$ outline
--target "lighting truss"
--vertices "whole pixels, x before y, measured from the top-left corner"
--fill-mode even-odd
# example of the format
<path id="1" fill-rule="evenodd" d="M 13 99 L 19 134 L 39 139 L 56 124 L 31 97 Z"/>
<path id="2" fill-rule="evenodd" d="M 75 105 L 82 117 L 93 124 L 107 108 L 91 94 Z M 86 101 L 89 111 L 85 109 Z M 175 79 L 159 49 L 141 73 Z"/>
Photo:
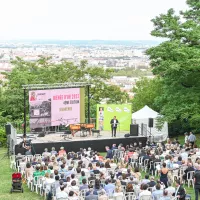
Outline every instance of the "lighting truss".
<path id="1" fill-rule="evenodd" d="M 40 89 L 52 89 L 67 88 L 78 88 L 82 87 L 91 86 L 91 84 L 84 82 L 65 82 L 67 83 L 62 83 L 46 84 L 36 84 L 22 85 L 22 87 L 25 91 L 25 89 L 29 90 Z"/>

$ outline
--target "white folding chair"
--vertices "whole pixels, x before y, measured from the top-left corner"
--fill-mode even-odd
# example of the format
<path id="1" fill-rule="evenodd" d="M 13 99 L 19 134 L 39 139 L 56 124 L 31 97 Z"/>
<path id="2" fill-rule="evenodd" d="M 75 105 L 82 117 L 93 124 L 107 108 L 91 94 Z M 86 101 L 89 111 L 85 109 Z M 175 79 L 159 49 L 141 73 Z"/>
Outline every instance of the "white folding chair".
<path id="1" fill-rule="evenodd" d="M 149 159 L 145 159 L 144 162 L 143 169 L 145 172 L 146 174 L 148 167 Z"/>
<path id="2" fill-rule="evenodd" d="M 32 162 L 33 158 L 33 155 L 26 155 L 26 161 L 28 162 Z"/>
<path id="3" fill-rule="evenodd" d="M 14 170 L 16 170 L 16 156 L 15 155 L 11 155 L 10 158 L 10 168 Z"/>
<path id="4" fill-rule="evenodd" d="M 124 194 L 124 200 L 136 200 L 136 194 L 135 196 L 134 192 L 128 192 Z"/>
<path id="5" fill-rule="evenodd" d="M 27 187 L 30 188 L 31 187 L 31 183 L 33 180 L 33 176 L 29 176 L 31 177 L 27 177 Z"/>
<path id="6" fill-rule="evenodd" d="M 39 159 L 40 159 L 42 158 L 41 154 L 36 154 L 35 153 L 34 158 Z"/>
<path id="7" fill-rule="evenodd" d="M 31 191 L 34 191 L 36 188 L 36 193 L 38 193 L 37 188 L 38 190 L 38 185 L 39 185 L 41 180 L 39 180 L 43 178 L 43 176 L 36 176 L 32 179 L 34 180 L 31 182 Z"/>
<path id="8" fill-rule="evenodd" d="M 144 195 L 140 197 L 139 200 L 153 200 L 151 195 Z"/>
<path id="9" fill-rule="evenodd" d="M 110 168 L 108 168 L 106 169 L 107 173 L 107 176 L 110 176 L 111 173 L 114 173 L 114 169 Z"/>
<path id="10" fill-rule="evenodd" d="M 121 185 L 123 192 L 127 191 L 126 190 L 126 185 Z"/>
<path id="11" fill-rule="evenodd" d="M 160 166 L 161 168 L 161 162 L 155 162 L 154 164 L 155 176 L 159 175 L 158 174 L 157 166 Z"/>
<path id="12" fill-rule="evenodd" d="M 37 192 L 39 189 L 41 197 L 45 191 L 44 192 L 45 188 L 45 184 L 44 186 L 45 182 L 46 181 L 42 178 L 40 178 L 39 184 L 37 186 Z"/>
<path id="13" fill-rule="evenodd" d="M 91 180 L 89 181 L 88 181 L 90 185 L 94 185 L 93 186 L 95 185 L 95 180 Z"/>
<path id="14" fill-rule="evenodd" d="M 138 166 L 138 162 L 137 161 L 139 160 L 132 158 L 131 157 L 130 163 L 133 168 L 137 166 Z"/>
<path id="15" fill-rule="evenodd" d="M 174 182 L 176 181 L 174 180 L 178 180 L 180 176 L 179 175 L 179 169 L 174 169 L 172 172 L 173 183 Z"/>
<path id="16" fill-rule="evenodd" d="M 142 163 L 143 165 L 142 160 L 143 162 L 143 156 L 141 157 L 139 157 L 138 164 L 139 164 L 139 168 L 142 168 Z"/>
<path id="17" fill-rule="evenodd" d="M 195 171 L 191 171 L 187 173 L 187 177 L 188 187 L 189 187 L 191 183 L 194 189 L 194 182 L 193 178 Z"/>
<path id="18" fill-rule="evenodd" d="M 182 177 L 184 175 L 184 171 L 189 167 L 187 166 L 181 166 L 180 169 L 180 176 Z"/>
<path id="19" fill-rule="evenodd" d="M 155 187 L 148 187 L 148 190 L 152 193 L 154 188 Z"/>
<path id="20" fill-rule="evenodd" d="M 95 174 L 96 179 L 100 179 L 100 174 Z"/>
<path id="21" fill-rule="evenodd" d="M 80 191 L 80 197 L 84 199 L 85 199 L 86 193 L 88 190 L 89 189 L 84 189 Z"/>

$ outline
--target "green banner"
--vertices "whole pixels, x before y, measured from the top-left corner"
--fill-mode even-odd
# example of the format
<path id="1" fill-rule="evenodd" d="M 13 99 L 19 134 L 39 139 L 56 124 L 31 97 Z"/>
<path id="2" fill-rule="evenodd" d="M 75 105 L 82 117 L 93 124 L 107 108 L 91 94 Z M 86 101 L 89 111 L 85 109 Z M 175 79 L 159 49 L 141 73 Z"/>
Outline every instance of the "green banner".
<path id="1" fill-rule="evenodd" d="M 121 105 L 115 104 L 98 104 L 97 107 L 97 116 L 96 129 L 109 131 L 111 128 L 110 122 L 113 118 L 115 115 L 119 122 L 118 129 L 118 130 L 123 131 L 128 131 L 130 130 L 131 118 L 132 115 L 131 110 L 131 105 L 129 104 L 119 104 Z"/>

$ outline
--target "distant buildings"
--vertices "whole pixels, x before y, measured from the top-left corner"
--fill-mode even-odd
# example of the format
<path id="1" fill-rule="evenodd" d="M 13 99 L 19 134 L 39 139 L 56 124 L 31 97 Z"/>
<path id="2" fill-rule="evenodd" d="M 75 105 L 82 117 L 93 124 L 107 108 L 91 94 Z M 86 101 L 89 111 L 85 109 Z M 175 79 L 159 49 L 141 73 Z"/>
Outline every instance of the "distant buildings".
<path id="1" fill-rule="evenodd" d="M 146 49 L 150 46 L 140 45 L 133 46 L 121 45 L 92 45 L 88 46 L 84 45 L 70 45 L 42 44 L 4 43 L 0 43 L 0 72 L 7 71 L 12 71 L 12 66 L 11 61 L 17 58 L 15 57 L 20 57 L 27 61 L 34 61 L 38 60 L 40 56 L 51 57 L 52 62 L 59 63 L 63 60 L 73 62 L 78 65 L 81 60 L 87 60 L 89 66 L 101 66 L 106 68 L 121 69 L 128 67 L 133 67 L 134 69 L 147 70 L 149 67 L 149 62 L 148 58 L 145 54 Z M 125 76 L 121 76 L 117 77 L 113 77 L 109 82 L 109 84 L 118 85 L 123 91 L 131 92 L 136 82 L 140 79 L 136 77 L 129 78 Z M 0 76 L 0 80 L 5 77 Z"/>

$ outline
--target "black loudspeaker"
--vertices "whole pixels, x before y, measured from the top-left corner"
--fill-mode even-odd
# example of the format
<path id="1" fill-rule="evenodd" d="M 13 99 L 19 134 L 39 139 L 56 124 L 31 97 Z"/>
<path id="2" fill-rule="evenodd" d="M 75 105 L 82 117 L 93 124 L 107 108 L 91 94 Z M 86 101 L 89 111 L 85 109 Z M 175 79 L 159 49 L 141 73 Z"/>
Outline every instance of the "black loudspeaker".
<path id="1" fill-rule="evenodd" d="M 153 127 L 153 118 L 149 118 L 148 121 L 148 127 L 151 128 Z"/>
<path id="2" fill-rule="evenodd" d="M 131 124 L 130 127 L 130 136 L 138 136 L 138 124 Z"/>
<path id="3" fill-rule="evenodd" d="M 124 137 L 126 138 L 130 137 L 130 134 L 125 134 Z"/>
<path id="4" fill-rule="evenodd" d="M 45 137 L 45 133 L 43 132 L 41 133 L 40 134 L 39 132 L 38 137 Z"/>
<path id="5" fill-rule="evenodd" d="M 5 127 L 6 135 L 11 135 L 11 125 L 10 124 L 6 124 Z"/>

